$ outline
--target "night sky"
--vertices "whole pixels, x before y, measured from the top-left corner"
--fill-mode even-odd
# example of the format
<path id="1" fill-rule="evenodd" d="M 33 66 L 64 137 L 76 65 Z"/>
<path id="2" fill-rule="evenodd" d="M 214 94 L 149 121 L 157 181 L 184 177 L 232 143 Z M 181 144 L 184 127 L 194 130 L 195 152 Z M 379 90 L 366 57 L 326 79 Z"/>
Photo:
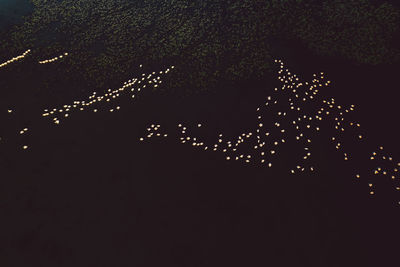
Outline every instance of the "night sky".
<path id="1" fill-rule="evenodd" d="M 207 45 L 205 39 L 196 39 L 181 51 L 182 55 L 165 56 L 165 60 L 121 61 L 120 66 L 129 65 L 129 73 L 115 71 L 107 65 L 80 65 L 80 48 L 71 48 L 68 39 L 58 38 L 58 33 L 41 33 L 40 42 L 27 38 L 25 48 L 13 54 L 0 45 L 0 201 L 0 266 L 32 266 L 253 266 L 341 266 L 397 266 L 400 235 L 400 143 L 398 81 L 399 60 L 379 57 L 384 49 L 362 59 L 365 47 L 352 40 L 347 47 L 323 47 L 310 46 L 289 34 L 267 39 L 270 51 L 256 51 L 243 61 L 237 64 L 253 70 L 263 69 L 256 56 L 271 55 L 264 75 L 247 74 L 238 67 L 238 76 L 209 76 L 214 83 L 203 83 L 207 90 L 187 89 L 202 74 L 197 69 L 214 72 L 206 60 L 193 62 L 193 70 L 187 60 L 196 46 Z M 36 7 L 25 2 L 25 8 L 13 7 L 10 1 L 0 1 L 0 41 L 10 39 L 16 47 L 23 46 L 13 25 L 22 25 Z M 399 18 L 397 29 L 384 44 L 398 52 L 400 47 Z M 229 56 L 221 57 L 215 68 L 222 71 L 237 65 Z M 111 51 L 130 51 L 124 44 L 116 42 Z M 182 90 L 175 82 L 180 73 L 190 73 L 182 82 Z M 91 84 L 92 73 L 103 76 Z M 378 6 L 389 1 L 366 1 Z M 110 7 L 116 14 L 123 11 Z M 32 1 L 43 6 L 45 1 Z M 303 1 L 317 6 L 316 1 Z M 85 30 L 72 26 L 78 32 Z"/>

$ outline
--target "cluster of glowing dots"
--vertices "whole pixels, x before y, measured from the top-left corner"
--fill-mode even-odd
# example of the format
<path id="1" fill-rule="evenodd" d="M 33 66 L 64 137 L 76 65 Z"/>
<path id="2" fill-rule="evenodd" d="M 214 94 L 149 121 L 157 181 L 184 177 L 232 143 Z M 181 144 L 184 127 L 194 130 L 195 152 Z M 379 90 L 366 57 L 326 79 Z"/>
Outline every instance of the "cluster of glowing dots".
<path id="1" fill-rule="evenodd" d="M 40 61 L 38 61 L 39 64 L 43 64 L 50 63 L 54 62 L 63 58 L 66 56 L 68 56 L 68 53 L 66 52 L 63 54 L 53 58 Z"/>
<path id="2" fill-rule="evenodd" d="M 20 130 L 20 134 L 22 135 L 25 134 L 28 130 L 28 128 L 23 128 L 25 129 Z M 27 145 L 23 145 L 22 147 L 25 151 L 28 147 Z"/>
<path id="3" fill-rule="evenodd" d="M 399 171 L 400 165 L 400 163 L 394 163 L 392 156 L 391 156 L 384 152 L 384 150 L 383 146 L 379 146 L 378 149 L 370 154 L 370 160 L 378 162 L 378 166 L 375 168 L 371 170 L 374 175 L 379 175 L 389 177 L 393 180 L 397 180 L 397 176 L 396 176 Z M 372 195 L 376 193 L 373 190 L 373 184 L 369 182 L 369 186 L 371 189 L 370 194 Z M 400 190 L 400 187 L 396 186 L 395 190 Z M 359 178 L 359 175 L 356 177 Z M 382 166 L 386 166 L 386 168 L 384 167 Z"/>
<path id="4" fill-rule="evenodd" d="M 218 133 L 215 142 L 207 143 L 197 136 L 187 134 L 189 128 L 181 123 L 177 124 L 178 136 L 180 143 L 187 144 L 200 149 L 223 153 L 225 159 L 239 161 L 246 163 L 254 162 L 271 168 L 280 153 L 279 147 L 290 142 L 291 151 L 298 148 L 303 154 L 289 171 L 292 174 L 307 171 L 314 171 L 315 167 L 311 164 L 313 143 L 312 135 L 322 136 L 321 130 L 330 137 L 330 143 L 334 145 L 337 151 L 342 154 L 344 161 L 350 161 L 352 154 L 344 151 L 344 146 L 341 142 L 349 126 L 358 133 L 351 135 L 353 142 L 362 142 L 365 137 L 359 131 L 361 127 L 359 123 L 346 120 L 346 115 L 355 110 L 355 106 L 344 107 L 335 103 L 335 98 L 319 100 L 319 88 L 323 86 L 329 86 L 330 81 L 325 81 L 323 72 L 313 75 L 313 79 L 309 82 L 300 82 L 298 77 L 285 68 L 281 60 L 275 60 L 280 66 L 278 79 L 282 82 L 281 88 L 274 88 L 273 94 L 267 97 L 266 101 L 260 106 L 256 108 L 257 125 L 254 131 L 244 132 L 231 140 L 227 140 L 222 133 Z M 377 167 L 373 174 L 390 175 L 391 179 L 396 179 L 395 174 L 400 163 L 390 171 Z M 273 115 L 275 122 L 263 121 L 263 111 L 267 111 L 269 116 Z M 144 137 L 138 139 L 142 141 L 158 136 L 154 134 L 148 134 Z M 370 195 L 375 195 L 373 183 L 368 183 Z M 382 156 L 383 159 L 393 162 L 392 156 Z M 355 170 L 355 176 L 358 180 L 361 176 L 359 172 Z M 191 129 L 201 128 L 203 124 L 199 123 Z M 377 157 L 376 151 L 372 153 L 371 160 Z M 330 126 L 325 126 L 327 121 Z"/>
<path id="5" fill-rule="evenodd" d="M 26 128 L 21 129 L 19 132 L 20 135 L 24 135 L 27 131 L 28 133 L 28 128 L 24 127 Z M 12 114 L 13 112 L 13 110 L 12 109 L 8 109 L 7 112 L 8 114 Z M 23 145 L 22 148 L 22 149 L 26 150 L 28 147 L 27 145 Z M 0 136 L 0 140 L 2 139 Z"/>
<path id="6" fill-rule="evenodd" d="M 144 141 L 145 138 L 160 137 L 166 137 L 169 135 L 164 132 L 161 132 L 160 130 L 161 126 L 158 124 L 151 124 L 147 129 L 147 133 L 146 137 L 140 137 L 139 139 L 140 141 Z"/>
<path id="7" fill-rule="evenodd" d="M 66 104 L 61 107 L 49 109 L 44 109 L 42 116 L 51 118 L 55 124 L 60 124 L 62 118 L 67 118 L 76 111 L 90 110 L 96 113 L 101 111 L 114 112 L 120 111 L 121 107 L 116 103 L 119 98 L 125 95 L 129 94 L 132 99 L 144 88 L 152 87 L 157 88 L 162 83 L 161 76 L 170 72 L 176 66 L 172 66 L 161 71 L 149 73 L 142 73 L 140 77 L 134 77 L 123 83 L 122 86 L 114 90 L 110 89 L 101 94 L 97 94 L 97 92 L 93 92 L 86 100 L 76 100 L 71 104 Z"/>
<path id="8" fill-rule="evenodd" d="M 0 68 L 7 66 L 7 65 L 20 60 L 24 58 L 25 56 L 29 54 L 31 50 L 29 49 L 27 50 L 22 54 L 18 56 L 12 58 L 3 63 L 0 64 Z"/>
<path id="9" fill-rule="evenodd" d="M 130 94 L 130 96 L 133 100 L 142 89 L 151 87 L 156 88 L 162 83 L 161 77 L 169 72 L 176 67 L 174 66 L 170 66 L 164 70 L 157 72 L 154 71 L 150 73 L 142 73 L 140 77 L 134 77 L 123 83 L 123 85 L 116 90 L 109 89 L 102 94 L 97 95 L 97 92 L 93 92 L 86 100 L 76 100 L 71 104 L 63 105 L 62 107 L 50 109 L 45 109 L 41 117 L 49 117 L 53 119 L 54 124 L 60 124 L 61 118 L 67 118 L 75 111 L 91 110 L 95 113 L 102 111 L 112 112 L 120 110 L 122 108 L 116 103 L 118 99 L 124 95 Z M 40 63 L 46 63 L 54 61 L 63 57 L 59 55 L 59 57 L 52 59 L 39 62 Z M 17 60 L 26 55 L 31 50 L 27 50 L 24 54 L 9 61 L 11 62 Z M 19 135 L 25 135 L 29 128 L 24 128 L 19 131 Z M 8 109 L 7 111 L 8 115 L 13 113 L 13 109 Z M 24 150 L 28 149 L 28 145 L 23 145 L 22 148 Z M 143 68 L 143 64 L 140 64 L 139 68 Z M 65 57 L 69 53 L 64 53 Z"/>

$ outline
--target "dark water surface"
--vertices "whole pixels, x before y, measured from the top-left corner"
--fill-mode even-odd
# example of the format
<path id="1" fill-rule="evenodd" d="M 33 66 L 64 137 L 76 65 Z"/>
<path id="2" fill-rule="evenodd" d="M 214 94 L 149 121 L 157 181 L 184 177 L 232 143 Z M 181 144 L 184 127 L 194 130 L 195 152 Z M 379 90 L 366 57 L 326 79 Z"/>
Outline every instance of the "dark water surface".
<path id="1" fill-rule="evenodd" d="M 225 161 L 221 154 L 196 150 L 191 147 L 180 144 L 175 136 L 165 140 L 153 140 L 143 143 L 137 141 L 150 123 L 160 123 L 165 130 L 174 128 L 178 122 L 193 125 L 199 121 L 209 129 L 203 138 L 211 141 L 219 131 L 232 135 L 252 128 L 252 110 L 274 88 L 265 81 L 265 86 L 258 82 L 248 83 L 239 89 L 223 88 L 217 93 L 183 98 L 168 97 L 148 92 L 139 96 L 136 103 L 122 102 L 120 113 L 95 116 L 89 113 L 77 114 L 57 127 L 40 119 L 31 122 L 32 114 L 20 113 L 32 131 L 27 140 L 9 140 L 12 145 L 29 142 L 31 147 L 27 153 L 3 146 L 4 151 L 11 151 L 2 163 L 7 177 L 1 181 L 1 192 L 8 202 L 2 204 L 7 214 L 3 221 L 7 246 L 4 250 L 7 265 L 56 266 L 160 266 L 258 266 L 272 264 L 276 266 L 380 266 L 393 266 L 399 234 L 398 227 L 398 207 L 382 196 L 370 200 L 365 186 L 352 180 L 345 166 L 338 167 L 335 157 L 324 153 L 323 148 L 318 153 L 325 157 L 317 173 L 291 176 L 281 167 L 270 170 L 262 167 Z M 385 120 L 393 125 L 396 117 L 387 112 L 398 112 L 392 104 L 393 91 L 387 90 L 386 95 L 377 97 L 373 92 L 381 79 L 395 80 L 382 73 L 371 76 L 359 71 L 356 77 L 368 79 L 359 85 L 354 81 L 346 86 L 347 79 L 332 79 L 332 88 L 342 101 L 367 106 L 371 102 L 379 100 L 372 110 L 366 109 L 362 112 L 364 124 L 379 122 L 374 131 L 367 133 L 388 146 L 392 145 L 398 159 L 398 129 L 381 121 Z M 335 72 L 326 71 L 328 77 L 334 76 Z M 19 129 L 22 124 L 17 124 L 14 129 Z"/>
<path id="2" fill-rule="evenodd" d="M 13 25 L 18 24 L 23 22 L 23 16 L 26 16 L 33 11 L 33 4 L 28 0 L 0 0 L 0 31 L 8 28 Z"/>
<path id="3" fill-rule="evenodd" d="M 117 113 L 94 114 L 87 112 L 77 113 L 57 127 L 33 112 L 44 103 L 43 99 L 52 99 L 51 93 L 37 93 L 38 88 L 19 87 L 7 94 L 15 110 L 12 117 L 1 114 L 2 125 L 14 132 L 28 125 L 30 135 L 13 137 L 0 145 L 0 184 L 1 206 L 0 265 L 5 266 L 229 266 L 342 266 L 397 266 L 400 215 L 396 203 L 378 192 L 376 198 L 369 198 L 366 181 L 359 183 L 353 181 L 346 165 L 338 165 L 336 158 L 321 147 L 316 153 L 321 156 L 319 171 L 313 174 L 287 175 L 284 163 L 272 169 L 226 161 L 222 154 L 199 150 L 180 144 L 175 136 L 166 139 L 137 142 L 150 123 L 158 123 L 166 130 L 175 128 L 178 122 L 193 126 L 200 122 L 208 129 L 204 134 L 204 140 L 214 140 L 218 132 L 233 136 L 245 131 L 254 129 L 254 111 L 279 84 L 275 75 L 266 76 L 264 80 L 248 80 L 231 87 L 222 85 L 215 93 L 206 93 L 188 97 L 168 96 L 155 92 L 143 92 L 135 101 L 121 100 L 121 111 Z M 399 114 L 397 74 L 400 64 L 373 67 L 357 66 L 341 58 L 325 58 L 314 55 L 299 43 L 275 40 L 276 56 L 283 50 L 288 56 L 281 58 L 293 73 L 300 74 L 301 78 L 310 79 L 312 73 L 325 72 L 332 85 L 327 88 L 340 104 L 356 104 L 358 119 L 373 143 L 385 145 L 396 159 L 400 159 L 400 130 L 396 126 Z M 58 95 L 67 103 L 85 96 Z M 26 152 L 16 148 L 28 142 L 31 148 Z"/>

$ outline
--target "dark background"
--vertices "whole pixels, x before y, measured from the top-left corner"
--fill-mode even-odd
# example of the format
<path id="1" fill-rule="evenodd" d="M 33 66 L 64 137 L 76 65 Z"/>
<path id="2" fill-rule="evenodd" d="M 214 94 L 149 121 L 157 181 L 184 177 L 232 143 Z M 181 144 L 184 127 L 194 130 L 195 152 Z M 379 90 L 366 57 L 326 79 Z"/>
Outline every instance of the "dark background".
<path id="1" fill-rule="evenodd" d="M 234 87 L 223 87 L 217 92 L 182 98 L 145 92 L 134 102 L 121 100 L 121 112 L 100 114 L 86 113 L 74 114 L 57 127 L 41 118 L 35 103 L 43 102 L 43 96 L 35 96 L 28 84 L 2 100 L 0 120 L 4 136 L 0 142 L 0 227 L 0 262 L 2 266 L 357 266 L 397 266 L 398 242 L 400 235 L 399 197 L 391 192 L 393 188 L 391 181 L 382 181 L 373 198 L 369 194 L 367 178 L 357 182 L 349 172 L 350 168 L 325 146 L 315 152 L 325 157 L 316 162 L 317 172 L 289 176 L 284 163 L 278 167 L 270 169 L 257 165 L 226 161 L 222 154 L 200 151 L 179 143 L 173 134 L 166 139 L 137 142 L 150 123 L 160 123 L 163 129 L 172 131 L 179 122 L 194 126 L 200 121 L 208 129 L 203 137 L 211 141 L 218 132 L 239 132 L 253 128 L 248 119 L 255 107 L 263 102 L 277 84 L 273 76 L 260 80 L 244 81 Z M 369 143 L 384 146 L 397 162 L 400 158 L 398 135 L 398 64 L 371 67 L 354 65 L 344 59 L 317 57 L 299 44 L 278 40 L 276 46 L 288 53 L 281 57 L 293 73 L 300 74 L 301 78 L 311 79 L 311 74 L 324 71 L 332 84 L 328 89 L 339 104 L 356 104 L 358 117 Z M 29 127 L 29 134 L 20 137 L 18 130 Z M 29 144 L 29 150 L 21 151 L 22 144 Z M 11 115 L 5 112 L 10 106 L 15 110 Z"/>

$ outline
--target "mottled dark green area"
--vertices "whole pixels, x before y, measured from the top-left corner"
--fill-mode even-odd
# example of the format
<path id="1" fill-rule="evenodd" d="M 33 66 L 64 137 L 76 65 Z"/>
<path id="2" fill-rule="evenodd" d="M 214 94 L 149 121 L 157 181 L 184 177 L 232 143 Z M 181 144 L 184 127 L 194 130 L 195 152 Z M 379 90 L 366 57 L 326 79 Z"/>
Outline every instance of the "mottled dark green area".
<path id="1" fill-rule="evenodd" d="M 42 75 L 41 86 L 53 87 L 61 74 L 64 85 L 73 88 L 105 89 L 129 78 L 138 71 L 139 64 L 143 64 L 148 71 L 174 64 L 177 68 L 161 89 L 181 93 L 215 89 L 219 82 L 232 82 L 252 78 L 260 78 L 273 70 L 273 59 L 285 56 L 271 48 L 271 39 L 283 39 L 303 44 L 317 55 L 344 58 L 356 63 L 373 65 L 398 61 L 400 56 L 399 49 L 390 41 L 398 33 L 400 10 L 389 4 L 372 4 L 366 0 L 335 0 L 323 1 L 301 0 L 211 0 L 192 1 L 186 0 L 149 0 L 139 1 L 117 0 L 32 0 L 35 10 L 22 26 L 18 26 L 3 35 L 0 45 L 0 59 L 6 59 L 11 55 L 17 55 L 29 48 L 33 51 L 32 57 L 36 60 L 50 58 L 68 50 L 71 56 L 59 67 L 55 68 L 38 66 L 41 70 L 52 71 L 51 75 Z"/>
<path id="2" fill-rule="evenodd" d="M 33 8 L 33 4 L 28 0 L 0 0 L 0 32 L 5 29 L 11 26 L 16 24 L 23 23 L 25 16 L 29 15 Z"/>

